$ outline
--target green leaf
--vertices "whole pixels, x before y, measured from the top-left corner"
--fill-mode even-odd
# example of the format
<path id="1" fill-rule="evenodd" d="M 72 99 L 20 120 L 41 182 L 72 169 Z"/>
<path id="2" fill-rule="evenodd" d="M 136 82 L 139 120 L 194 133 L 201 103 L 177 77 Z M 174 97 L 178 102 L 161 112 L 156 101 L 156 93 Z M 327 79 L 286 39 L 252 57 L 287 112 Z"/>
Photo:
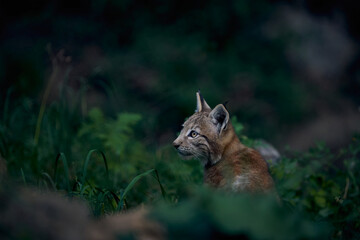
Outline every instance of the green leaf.
<path id="1" fill-rule="evenodd" d="M 327 204 L 326 198 L 322 196 L 315 196 L 314 200 L 317 205 L 322 208 L 326 207 L 326 202 Z"/>

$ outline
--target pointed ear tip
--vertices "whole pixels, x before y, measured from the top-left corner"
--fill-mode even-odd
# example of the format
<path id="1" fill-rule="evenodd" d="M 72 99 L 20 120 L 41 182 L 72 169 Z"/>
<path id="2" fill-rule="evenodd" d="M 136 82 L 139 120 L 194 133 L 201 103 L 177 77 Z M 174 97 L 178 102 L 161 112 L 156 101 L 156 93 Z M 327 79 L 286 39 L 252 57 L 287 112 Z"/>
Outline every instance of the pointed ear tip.
<path id="1" fill-rule="evenodd" d="M 213 109 L 219 109 L 217 110 L 221 109 L 228 114 L 228 111 L 224 105 L 225 104 L 219 104 Z"/>
<path id="2" fill-rule="evenodd" d="M 227 109 L 225 104 L 221 104 L 222 108 L 223 107 L 226 111 Z"/>

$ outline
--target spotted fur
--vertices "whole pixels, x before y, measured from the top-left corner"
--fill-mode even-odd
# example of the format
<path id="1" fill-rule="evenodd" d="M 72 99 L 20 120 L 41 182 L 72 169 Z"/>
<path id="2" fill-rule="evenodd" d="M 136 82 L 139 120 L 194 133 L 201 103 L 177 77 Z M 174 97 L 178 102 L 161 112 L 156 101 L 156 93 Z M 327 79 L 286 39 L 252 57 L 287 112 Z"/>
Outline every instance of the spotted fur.
<path id="1" fill-rule="evenodd" d="M 273 189 L 273 181 L 268 171 L 268 167 L 266 163 L 259 153 L 253 149 L 249 148 L 242 144 L 236 135 L 233 127 L 229 118 L 229 114 L 224 105 L 220 104 L 213 109 L 210 108 L 199 92 L 196 93 L 197 103 L 197 108 L 194 114 L 187 119 L 184 124 L 179 136 L 173 143 L 179 154 L 184 158 L 196 158 L 200 160 L 204 167 L 204 182 L 212 187 L 226 189 L 237 192 L 245 191 L 250 192 L 264 192 Z"/>

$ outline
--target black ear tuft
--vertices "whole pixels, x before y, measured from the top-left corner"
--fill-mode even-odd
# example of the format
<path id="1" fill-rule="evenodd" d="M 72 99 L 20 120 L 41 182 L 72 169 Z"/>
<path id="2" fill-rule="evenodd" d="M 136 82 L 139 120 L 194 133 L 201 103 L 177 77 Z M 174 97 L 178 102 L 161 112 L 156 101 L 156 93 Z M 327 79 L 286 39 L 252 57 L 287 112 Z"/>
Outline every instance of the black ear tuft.
<path id="1" fill-rule="evenodd" d="M 227 111 L 227 104 L 228 104 L 230 100 L 226 100 L 223 104 L 223 105 Z"/>
<path id="2" fill-rule="evenodd" d="M 199 89 L 197 93 L 196 91 L 197 107 L 197 108 L 195 112 L 210 111 L 211 109 L 202 96 L 200 92 L 200 91 Z"/>

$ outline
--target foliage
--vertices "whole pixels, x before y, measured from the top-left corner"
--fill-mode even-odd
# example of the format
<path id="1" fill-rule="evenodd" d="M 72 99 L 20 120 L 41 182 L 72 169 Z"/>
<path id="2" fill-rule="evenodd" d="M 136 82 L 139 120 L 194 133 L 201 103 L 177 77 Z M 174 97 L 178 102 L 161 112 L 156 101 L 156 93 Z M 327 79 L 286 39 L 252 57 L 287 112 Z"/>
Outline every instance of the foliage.
<path id="1" fill-rule="evenodd" d="M 192 198 L 185 201 L 176 206 L 162 205 L 157 208 L 153 214 L 154 217 L 164 224 L 169 230 L 169 234 L 171 239 L 227 238 L 270 239 L 325 239 L 329 232 L 326 223 L 313 222 L 305 218 L 298 212 L 291 212 L 288 208 L 281 206 L 274 196 L 238 195 L 234 195 L 222 192 L 215 192 L 208 189 L 198 188 Z"/>
<path id="2" fill-rule="evenodd" d="M 358 181 L 360 177 L 359 172 L 360 168 L 359 164 L 360 154 L 360 141 L 359 136 L 354 136 L 351 143 L 348 147 L 341 150 L 336 154 L 332 153 L 324 144 L 320 143 L 315 147 L 304 153 L 296 153 L 289 151 L 286 156 L 282 157 L 278 164 L 271 164 L 271 172 L 276 182 L 278 193 L 284 204 L 294 211 L 302 212 L 306 212 L 308 216 L 317 221 L 331 223 L 334 230 L 332 237 L 342 239 L 358 238 L 360 227 L 360 195 Z M 244 126 L 238 122 L 234 115 L 232 121 L 235 131 L 243 143 L 248 146 L 252 147 L 258 144 L 256 140 L 250 139 L 243 135 Z"/>
<path id="3" fill-rule="evenodd" d="M 235 114 L 254 126 L 248 130 L 251 136 L 269 137 L 278 134 L 277 128 L 299 122 L 314 107 L 306 102 L 313 96 L 308 96 L 309 90 L 294 80 L 284 53 L 286 38 L 274 39 L 266 35 L 267 21 L 276 11 L 276 7 L 265 0 L 228 1 L 221 3 L 214 1 L 199 1 L 196 5 L 189 1 L 164 1 L 159 4 L 150 4 L 140 0 L 130 1 L 122 0 L 116 1 L 100 0 L 77 3 L 67 0 L 58 5 L 48 2 L 34 3 L 35 15 L 7 4 L 3 9 L 10 14 L 4 16 L 7 26 L 4 30 L 0 51 L 0 76 L 4 76 L 0 84 L 0 95 L 5 97 L 7 88 L 13 87 L 18 96 L 24 96 L 34 99 L 40 94 L 45 83 L 47 65 L 44 48 L 47 43 L 51 43 L 55 49 L 65 48 L 65 53 L 72 56 L 74 60 L 74 74 L 69 77 L 72 92 L 81 91 L 85 88 L 91 90 L 86 97 L 91 107 L 100 107 L 105 113 L 124 112 L 141 112 L 147 119 L 154 132 L 152 141 L 156 141 L 156 137 L 165 131 L 172 133 L 174 129 L 173 123 L 180 123 L 178 119 L 183 119 L 184 113 L 192 111 L 194 107 L 194 92 L 199 88 L 203 90 L 204 95 L 211 106 L 227 99 L 234 99 L 229 103 Z M 90 65 L 89 69 L 82 69 L 83 65 Z M 166 119 L 162 117 L 165 112 L 169 113 Z M 10 17 L 13 10 L 17 17 Z M 77 73 L 85 71 L 79 78 Z M 0 97 L 0 104 L 4 103 L 4 99 Z"/>
<path id="4" fill-rule="evenodd" d="M 105 119 L 103 114 L 100 109 L 94 107 L 89 113 L 89 123 L 82 126 L 79 131 L 79 136 L 85 139 L 92 138 L 89 142 L 94 142 L 98 144 L 103 143 L 108 150 L 113 151 L 116 155 L 120 155 L 128 157 L 134 154 L 134 152 L 130 150 L 130 154 L 125 152 L 128 148 L 132 147 L 139 149 L 137 148 L 141 147 L 134 137 L 133 126 L 141 120 L 141 116 L 138 114 L 123 113 L 118 115 L 115 121 Z"/>
<path id="5" fill-rule="evenodd" d="M 70 117 L 69 110 L 56 103 L 47 107 L 44 115 L 39 144 L 33 144 L 33 133 L 30 129 L 35 129 L 37 111 L 32 110 L 37 107 L 32 104 L 26 105 L 27 100 L 13 109 L 6 118 L 11 120 L 1 121 L 0 128 L 1 132 L 0 151 L 1 156 L 6 159 L 9 175 L 17 182 L 53 190 L 65 190 L 71 196 L 77 196 L 89 202 L 95 216 L 134 206 L 143 203 L 149 203 L 162 199 L 165 195 L 166 188 L 166 198 L 175 203 L 180 198 L 186 196 L 189 186 L 201 183 L 202 175 L 198 161 L 181 162 L 171 147 L 167 146 L 156 149 L 151 148 L 146 144 L 142 134 L 140 114 L 121 113 L 114 119 L 105 117 L 100 109 L 94 109 L 90 111 L 88 116 L 84 122 L 76 120 L 82 118 Z M 144 174 L 131 185 L 129 181 L 142 173 L 155 168 L 156 173 Z M 68 119 L 58 116 L 62 114 L 70 118 Z M 70 130 L 73 126 L 77 126 L 75 131 Z M 26 125 L 21 124 L 27 118 Z M 118 204 L 124 201 L 124 206 Z M 155 179 L 147 176 L 154 175 Z"/>
<path id="6" fill-rule="evenodd" d="M 360 222 L 360 204 L 358 180 L 360 178 L 359 174 L 360 142 L 358 137 L 354 137 L 352 142 L 348 147 L 341 150 L 338 154 L 334 154 L 322 144 L 321 144 L 305 153 L 297 154 L 291 158 L 287 157 L 283 157 L 281 162 L 277 166 L 273 166 L 271 171 L 276 181 L 279 194 L 282 198 L 285 204 L 291 208 L 306 212 L 313 220 L 332 223 L 333 229 L 333 237 L 341 239 L 354 239 L 359 238 Z"/>
<path id="7" fill-rule="evenodd" d="M 98 148 L 103 149 L 105 153 L 109 153 L 112 158 L 117 158 L 116 162 L 109 162 L 109 166 L 114 175 L 126 175 L 126 179 L 137 174 L 138 170 L 143 168 L 142 166 L 146 165 L 147 160 L 149 157 L 146 152 L 144 146 L 134 134 L 134 126 L 141 120 L 141 116 L 138 114 L 124 113 L 119 114 L 115 120 L 105 118 L 101 110 L 96 107 L 89 112 L 89 118 L 88 122 L 82 124 L 81 128 L 79 129 L 78 136 L 79 141 L 78 144 L 79 149 L 84 147 L 82 143 L 85 141 L 89 144 L 89 148 Z"/>
<path id="8" fill-rule="evenodd" d="M 282 203 L 280 206 L 272 197 L 249 196 L 236 196 L 215 192 L 201 187 L 202 175 L 201 167 L 197 161 L 184 162 L 177 157 L 175 151 L 169 146 L 160 147 L 154 151 L 144 140 L 140 133 L 143 119 L 139 114 L 121 113 L 114 119 L 105 116 L 100 109 L 92 109 L 86 118 L 71 135 L 73 139 L 68 154 L 48 149 L 43 139 L 36 145 L 19 141 L 12 133 L 12 125 L 3 121 L 1 126 L 2 136 L 1 154 L 7 160 L 10 177 L 17 181 L 58 191 L 65 191 L 71 197 L 79 197 L 87 201 L 95 217 L 134 207 L 144 203 L 154 205 L 153 217 L 166 224 L 173 238 L 208 236 L 246 236 L 252 239 L 274 238 L 281 239 L 291 235 L 293 239 L 314 238 L 322 238 L 330 232 L 333 239 L 356 239 L 360 228 L 359 189 L 359 156 L 360 150 L 359 137 L 355 136 L 348 147 L 335 154 L 321 144 L 307 152 L 301 153 L 288 152 L 277 165 L 272 165 L 271 172 L 276 182 L 277 191 Z M 257 142 L 244 136 L 244 126 L 233 116 L 232 121 L 236 132 L 245 144 L 252 146 Z M 43 128 L 53 121 L 48 115 L 59 111 L 56 104 L 49 107 L 44 117 Z M 23 114 L 24 109 L 22 104 L 17 110 L 9 113 L 9 118 L 16 119 L 13 114 Z M 28 124 L 35 129 L 35 118 L 29 117 Z M 61 141 L 50 135 L 40 135 L 54 141 Z M 36 162 L 36 168 L 28 167 L 28 162 Z M 21 137 L 32 140 L 32 134 L 28 137 L 25 131 Z M 186 227 L 198 224 L 197 228 Z M 95 147 L 101 150 L 87 150 Z M 22 149 L 21 154 L 15 149 Z M 67 130 L 71 126 L 63 126 Z"/>
<path id="9" fill-rule="evenodd" d="M 4 4 L 6 28 L 2 28 L 0 51 L 0 161 L 6 161 L 8 175 L 15 183 L 63 192 L 70 197 L 81 198 L 88 202 L 95 217 L 147 204 L 155 208 L 153 216 L 167 224 L 173 238 L 187 237 L 202 238 L 210 235 L 232 237 L 289 239 L 324 238 L 330 229 L 332 239 L 360 239 L 359 179 L 360 137 L 354 137 L 351 144 L 336 154 L 322 145 L 301 153 L 287 152 L 278 164 L 271 167 L 282 207 L 269 197 L 227 195 L 202 188 L 202 168 L 197 161 L 181 161 L 170 144 L 183 118 L 195 108 L 194 92 L 200 87 L 210 106 L 231 98 L 230 105 L 234 110 L 232 122 L 237 134 L 245 145 L 255 146 L 257 136 L 267 139 L 278 137 L 278 132 L 316 114 L 316 106 L 322 107 L 321 103 L 311 104 L 309 100 L 317 98 L 317 91 L 297 81 L 284 54 L 287 37 L 275 39 L 266 34 L 267 20 L 275 11 L 274 5 L 265 0 L 227 1 L 221 4 L 217 1 L 163 1 L 159 4 L 150 4 L 146 1 L 96 0 L 86 3 L 65 0 L 55 4 L 51 1 L 31 2 L 34 13 Z M 56 50 L 66 46 L 66 53 L 74 58 L 73 71 L 51 84 L 45 80 L 49 63 L 45 61 L 44 48 L 50 41 Z M 49 89 L 43 98 L 39 97 L 43 88 Z M 358 100 L 360 95 L 353 91 L 350 97 Z M 344 94 L 336 91 L 334 98 Z"/>

